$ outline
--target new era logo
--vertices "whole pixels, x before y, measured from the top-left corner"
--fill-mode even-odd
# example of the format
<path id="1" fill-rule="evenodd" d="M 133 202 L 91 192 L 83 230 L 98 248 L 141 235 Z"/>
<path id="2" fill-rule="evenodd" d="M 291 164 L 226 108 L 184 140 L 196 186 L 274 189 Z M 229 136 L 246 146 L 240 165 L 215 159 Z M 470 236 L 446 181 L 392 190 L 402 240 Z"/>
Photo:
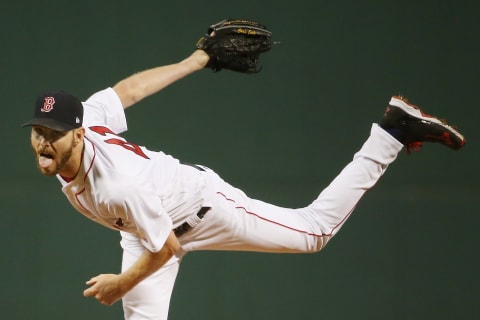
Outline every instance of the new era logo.
<path id="1" fill-rule="evenodd" d="M 42 112 L 49 112 L 53 110 L 53 107 L 55 103 L 55 101 L 54 97 L 45 97 L 45 101 L 43 107 L 41 109 Z"/>

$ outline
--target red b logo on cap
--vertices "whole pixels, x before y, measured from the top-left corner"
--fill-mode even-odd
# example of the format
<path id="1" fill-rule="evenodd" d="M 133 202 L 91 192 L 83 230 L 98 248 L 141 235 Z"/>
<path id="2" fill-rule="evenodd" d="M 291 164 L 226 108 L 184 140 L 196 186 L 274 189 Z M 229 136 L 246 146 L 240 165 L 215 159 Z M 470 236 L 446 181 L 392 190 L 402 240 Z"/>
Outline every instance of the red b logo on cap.
<path id="1" fill-rule="evenodd" d="M 41 109 L 42 112 L 51 112 L 49 111 L 53 110 L 53 106 L 55 103 L 55 101 L 54 97 L 45 97 L 45 101 L 43 107 Z"/>

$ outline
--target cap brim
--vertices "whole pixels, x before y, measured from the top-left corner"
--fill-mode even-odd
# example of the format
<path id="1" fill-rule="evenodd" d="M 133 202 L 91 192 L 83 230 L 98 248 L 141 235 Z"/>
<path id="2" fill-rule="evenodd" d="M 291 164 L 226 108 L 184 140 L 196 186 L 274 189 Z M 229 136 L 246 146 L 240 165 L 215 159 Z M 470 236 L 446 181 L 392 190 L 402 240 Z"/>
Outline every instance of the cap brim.
<path id="1" fill-rule="evenodd" d="M 54 119 L 44 118 L 35 118 L 23 124 L 22 123 L 22 127 L 33 126 L 40 126 L 49 128 L 58 131 L 67 131 L 77 128 L 67 123 L 60 122 Z"/>

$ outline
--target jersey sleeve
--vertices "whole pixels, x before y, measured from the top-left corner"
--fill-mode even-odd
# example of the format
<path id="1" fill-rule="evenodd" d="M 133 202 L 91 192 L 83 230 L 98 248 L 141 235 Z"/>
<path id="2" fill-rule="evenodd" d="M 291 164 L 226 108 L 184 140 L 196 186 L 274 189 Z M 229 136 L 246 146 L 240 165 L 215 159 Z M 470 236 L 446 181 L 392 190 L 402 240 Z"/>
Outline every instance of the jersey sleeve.
<path id="1" fill-rule="evenodd" d="M 132 205 L 128 213 L 134 218 L 139 237 L 141 242 L 145 248 L 152 252 L 158 252 L 164 245 L 172 229 L 172 222 L 170 218 L 163 208 L 160 199 L 155 196 L 144 195 L 141 201 L 134 201 L 128 205 Z"/>
<path id="2" fill-rule="evenodd" d="M 84 102 L 83 101 L 84 113 L 83 126 L 88 127 L 94 125 L 101 125 L 109 127 L 117 134 L 127 131 L 128 128 L 126 118 L 122 104 L 119 97 L 113 89 L 114 88 L 108 88 L 95 93 Z"/>
<path id="3" fill-rule="evenodd" d="M 116 180 L 114 184 L 103 185 L 101 181 L 96 185 L 100 206 L 103 206 L 102 212 L 108 212 L 109 217 L 121 217 L 125 225 L 125 229 L 120 229 L 137 235 L 143 246 L 151 252 L 158 252 L 163 246 L 172 229 L 173 222 L 163 207 L 161 199 L 149 189 L 142 186 L 133 179 L 132 181 L 126 181 Z"/>

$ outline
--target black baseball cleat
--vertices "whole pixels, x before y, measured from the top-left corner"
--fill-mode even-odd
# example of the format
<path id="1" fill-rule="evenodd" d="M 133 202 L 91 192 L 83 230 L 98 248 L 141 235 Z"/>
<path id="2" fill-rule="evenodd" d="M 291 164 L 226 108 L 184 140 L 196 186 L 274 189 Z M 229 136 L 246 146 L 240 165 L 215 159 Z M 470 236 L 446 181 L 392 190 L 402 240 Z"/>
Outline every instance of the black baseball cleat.
<path id="1" fill-rule="evenodd" d="M 405 145 L 409 154 L 411 148 L 416 152 L 421 147 L 423 142 L 438 142 L 452 149 L 457 150 L 461 148 L 465 143 L 464 137 L 454 127 L 449 125 L 445 120 L 426 114 L 418 107 L 409 103 L 405 98 L 398 96 L 393 96 L 385 112 L 382 120 L 380 126 L 390 132 L 396 131 L 395 137 Z"/>

